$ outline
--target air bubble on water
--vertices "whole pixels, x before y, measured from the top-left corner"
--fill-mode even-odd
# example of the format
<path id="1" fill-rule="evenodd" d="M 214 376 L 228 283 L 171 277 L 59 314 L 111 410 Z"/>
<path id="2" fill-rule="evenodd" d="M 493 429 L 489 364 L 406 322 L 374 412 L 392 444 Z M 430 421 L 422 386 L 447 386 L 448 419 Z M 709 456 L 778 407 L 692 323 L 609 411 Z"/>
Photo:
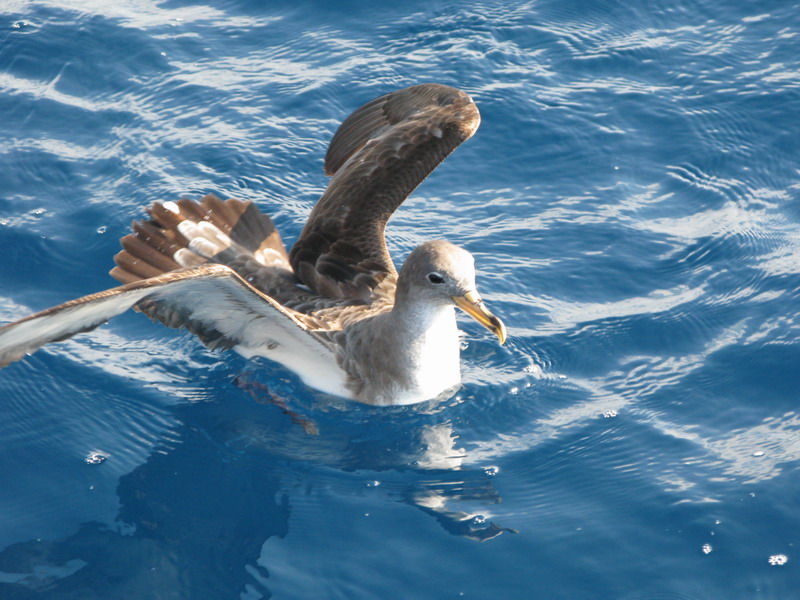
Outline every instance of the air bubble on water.
<path id="1" fill-rule="evenodd" d="M 788 557 L 784 554 L 777 554 L 775 555 L 771 555 L 768 560 L 769 564 L 773 566 L 780 566 L 785 565 L 788 561 Z"/>
<path id="2" fill-rule="evenodd" d="M 107 229 L 107 226 L 104 225 L 97 228 L 96 232 L 101 235 L 106 233 Z"/>
<path id="3" fill-rule="evenodd" d="M 711 553 L 713 549 L 711 545 L 707 543 L 702 545 L 702 552 L 705 554 L 709 554 Z"/>
<path id="4" fill-rule="evenodd" d="M 608 410 L 603 413 L 603 417 L 606 418 L 612 418 L 617 416 L 618 414 L 616 410 Z"/>
<path id="5" fill-rule="evenodd" d="M 760 450 L 753 452 L 752 456 L 755 457 L 760 457 L 765 455 L 765 452 Z"/>
<path id="6" fill-rule="evenodd" d="M 481 525 L 486 523 L 487 519 L 484 515 L 475 515 L 472 520 L 473 524 L 477 525 Z"/>
<path id="7" fill-rule="evenodd" d="M 31 33 L 37 29 L 36 25 L 28 21 L 22 20 L 14 22 L 11 26 L 12 31 L 19 33 Z"/>
<path id="8" fill-rule="evenodd" d="M 509 393 L 512 395 L 517 395 L 519 392 L 519 388 L 515 386 L 511 388 L 510 387 Z"/>
<path id="9" fill-rule="evenodd" d="M 35 216 L 42 216 L 46 211 L 46 209 L 44 208 L 37 208 L 32 211 L 32 214 Z"/>
<path id="10" fill-rule="evenodd" d="M 495 476 L 499 473 L 499 469 L 500 470 L 498 466 L 489 466 L 484 468 L 484 473 L 488 476 Z"/>
<path id="11" fill-rule="evenodd" d="M 374 488 L 380 486 L 381 482 L 377 480 L 373 480 L 366 483 L 366 487 L 370 488 Z"/>
<path id="12" fill-rule="evenodd" d="M 543 375 L 543 369 L 538 364 L 532 363 L 525 367 L 524 367 L 523 371 L 536 377 L 540 379 Z"/>
<path id="13" fill-rule="evenodd" d="M 84 458 L 84 463 L 94 465 L 101 464 L 107 460 L 108 456 L 107 454 L 102 452 L 95 451 L 90 453 Z"/>

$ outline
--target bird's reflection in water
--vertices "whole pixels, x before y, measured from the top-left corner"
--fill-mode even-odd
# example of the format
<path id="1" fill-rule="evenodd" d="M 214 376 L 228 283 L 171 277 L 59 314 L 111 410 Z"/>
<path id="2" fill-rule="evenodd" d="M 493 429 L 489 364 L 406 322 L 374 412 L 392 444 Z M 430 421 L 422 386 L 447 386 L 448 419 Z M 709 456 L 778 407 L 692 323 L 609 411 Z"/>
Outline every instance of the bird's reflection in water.
<path id="1" fill-rule="evenodd" d="M 343 475 L 371 472 L 390 484 L 377 489 L 389 500 L 407 503 L 434 517 L 451 534 L 482 541 L 509 531 L 485 518 L 487 506 L 500 500 L 483 470 L 460 470 L 463 454 L 455 446 L 456 437 L 449 422 L 402 425 L 403 418 L 378 419 L 376 410 L 349 418 L 356 411 L 317 410 L 314 421 L 282 405 L 279 411 L 254 402 L 239 389 L 230 386 L 236 393 L 218 400 L 180 405 L 174 409 L 182 425 L 177 429 L 177 442 L 153 452 L 146 462 L 120 479 L 117 490 L 121 507 L 115 524 L 85 523 L 74 534 L 58 541 L 38 540 L 13 544 L 0 552 L 0 597 L 7 599 L 165 598 L 236 597 L 247 591 L 247 598 L 270 598 L 268 566 L 258 565 L 265 540 L 288 534 L 291 510 L 290 496 L 297 483 L 313 488 L 315 475 L 307 472 L 321 465 Z M 453 508 L 459 504 L 480 505 L 480 512 Z M 351 480 L 333 493 L 352 494 Z"/>

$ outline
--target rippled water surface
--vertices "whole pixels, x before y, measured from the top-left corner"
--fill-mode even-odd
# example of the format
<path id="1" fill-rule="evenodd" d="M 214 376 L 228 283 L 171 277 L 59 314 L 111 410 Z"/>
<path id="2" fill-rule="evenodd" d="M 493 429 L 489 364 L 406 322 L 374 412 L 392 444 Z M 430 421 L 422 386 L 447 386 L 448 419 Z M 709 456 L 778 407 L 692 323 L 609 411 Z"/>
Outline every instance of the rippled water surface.
<path id="1" fill-rule="evenodd" d="M 247 2 L 5 0 L 0 8 L 0 322 L 114 285 L 107 272 L 121 237 L 152 201 L 214 193 L 257 201 L 291 244 L 326 183 L 320 164 L 336 125 L 357 105 L 395 88 L 432 80 L 468 90 L 482 110 L 482 128 L 420 187 L 389 224 L 390 247 L 399 261 L 420 241 L 444 237 L 475 253 L 484 297 L 509 326 L 510 341 L 502 348 L 479 325 L 463 319 L 465 385 L 452 400 L 386 410 L 330 401 L 274 365 L 206 351 L 198 341 L 130 313 L 89 334 L 50 347 L 0 373 L 0 599 L 260 598 L 785 599 L 800 598 L 800 317 L 800 5 L 792 1 L 523 2 Z"/>

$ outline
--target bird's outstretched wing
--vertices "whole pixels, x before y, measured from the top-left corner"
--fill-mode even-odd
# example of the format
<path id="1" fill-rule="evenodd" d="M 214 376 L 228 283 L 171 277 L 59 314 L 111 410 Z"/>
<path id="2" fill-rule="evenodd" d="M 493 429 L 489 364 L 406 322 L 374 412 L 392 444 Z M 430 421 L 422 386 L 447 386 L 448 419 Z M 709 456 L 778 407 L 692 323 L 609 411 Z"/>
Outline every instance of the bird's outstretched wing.
<path id="1" fill-rule="evenodd" d="M 0 368 L 33 352 L 45 344 L 66 339 L 78 333 L 92 330 L 112 317 L 134 307 L 172 328 L 184 328 L 196 334 L 209 348 L 230 348 L 235 346 L 245 354 L 265 354 L 281 362 L 284 357 L 303 356 L 311 363 L 330 366 L 332 359 L 331 349 L 311 331 L 303 316 L 282 306 L 253 287 L 227 266 L 216 264 L 204 265 L 173 271 L 80 298 L 40 312 L 0 328 Z"/>
<path id="2" fill-rule="evenodd" d="M 350 115 L 338 129 L 329 147 L 325 162 L 326 173 L 333 176 L 326 191 L 312 211 L 300 237 L 291 250 L 290 261 L 297 276 L 316 293 L 335 298 L 359 298 L 370 302 L 373 288 L 386 277 L 397 275 L 387 249 L 384 236 L 385 225 L 391 215 L 409 195 L 447 155 L 475 132 L 480 122 L 479 110 L 467 94 L 454 88 L 437 84 L 422 84 L 396 91 L 371 101 Z"/>

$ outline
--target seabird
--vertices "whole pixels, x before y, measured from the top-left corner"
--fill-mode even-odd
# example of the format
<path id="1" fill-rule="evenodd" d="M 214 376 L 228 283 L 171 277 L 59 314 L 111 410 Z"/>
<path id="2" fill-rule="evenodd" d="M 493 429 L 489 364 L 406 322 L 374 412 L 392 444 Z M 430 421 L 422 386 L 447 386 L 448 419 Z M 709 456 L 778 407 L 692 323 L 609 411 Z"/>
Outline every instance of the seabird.
<path id="1" fill-rule="evenodd" d="M 152 205 L 147 221 L 133 223 L 133 233 L 121 238 L 122 249 L 110 274 L 124 285 L 61 304 L 0 328 L 0 367 L 26 356 L 45 344 L 88 331 L 132 307 L 172 328 L 185 328 L 198 336 L 209 348 L 231 348 L 246 356 L 265 356 L 296 372 L 305 384 L 325 392 L 376 405 L 410 404 L 452 394 L 460 384 L 459 339 L 454 310 L 456 305 L 496 335 L 502 345 L 506 337 L 505 325 L 486 308 L 476 288 L 474 258 L 464 249 L 445 241 L 426 241 L 411 252 L 398 274 L 387 249 L 384 233 L 386 221 L 415 188 L 455 148 L 475 133 L 480 121 L 478 109 L 468 94 L 441 84 L 422 84 L 395 91 L 365 104 L 346 119 L 334 135 L 325 158 L 325 172 L 332 177 L 326 191 L 313 209 L 298 240 L 288 254 L 272 221 L 251 202 L 205 196 L 199 203 L 186 199 Z"/>

